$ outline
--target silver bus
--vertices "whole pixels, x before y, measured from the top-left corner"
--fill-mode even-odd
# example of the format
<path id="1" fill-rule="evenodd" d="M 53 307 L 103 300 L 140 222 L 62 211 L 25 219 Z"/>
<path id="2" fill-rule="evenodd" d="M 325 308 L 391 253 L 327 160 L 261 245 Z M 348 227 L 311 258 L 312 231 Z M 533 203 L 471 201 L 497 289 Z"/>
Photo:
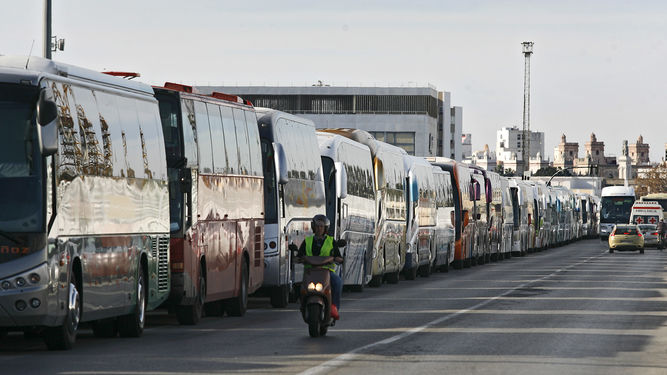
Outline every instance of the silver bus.
<path id="1" fill-rule="evenodd" d="M 433 167 L 423 158 L 404 154 L 403 159 L 406 176 L 406 207 L 407 211 L 406 240 L 406 256 L 403 271 L 406 279 L 413 280 L 418 273 L 425 277 L 430 276 L 436 256 L 434 239 L 437 220 L 436 195 L 435 179 L 433 173 Z"/>
<path id="2" fill-rule="evenodd" d="M 331 223 L 330 234 L 337 239 L 345 239 L 347 243 L 346 247 L 342 249 L 345 261 L 341 266 L 339 271 L 344 285 L 355 291 L 362 291 L 367 283 L 371 280 L 372 274 L 373 237 L 375 230 L 376 219 L 375 202 L 375 191 L 373 187 L 373 169 L 370 151 L 368 147 L 343 136 L 324 132 L 318 132 L 318 136 L 326 193 L 326 214 Z"/>
<path id="3" fill-rule="evenodd" d="M 389 283 L 398 283 L 400 274 L 406 259 L 406 240 L 405 236 L 406 220 L 406 193 L 405 180 L 406 176 L 403 164 L 403 155 L 407 154 L 403 149 L 377 140 L 368 132 L 356 129 L 322 129 L 321 131 L 339 134 L 365 145 L 370 148 L 373 166 L 374 187 L 376 200 L 375 207 L 377 214 L 377 221 L 375 228 L 372 264 L 372 278 L 369 285 L 376 287 L 381 285 L 384 279 Z"/>
<path id="4" fill-rule="evenodd" d="M 454 261 L 455 249 L 455 222 L 456 218 L 454 194 L 450 172 L 443 170 L 441 167 L 433 166 L 433 172 L 435 181 L 436 195 L 436 212 L 437 218 L 434 239 L 435 256 L 434 269 L 439 271 L 448 272 L 450 264 Z"/>
<path id="5" fill-rule="evenodd" d="M 271 303 L 273 307 L 284 307 L 288 304 L 290 292 L 294 293 L 303 276 L 303 265 L 293 263 L 287 246 L 292 243 L 299 245 L 305 237 L 312 234 L 311 219 L 317 214 L 326 214 L 325 191 L 320 153 L 314 124 L 310 120 L 275 110 L 257 108 L 258 120 L 265 181 L 264 189 L 265 211 L 265 249 L 264 253 L 265 267 L 263 287 L 270 295 Z"/>
<path id="6" fill-rule="evenodd" d="M 146 311 L 159 306 L 169 296 L 169 200 L 166 162 L 158 105 L 150 86 L 73 66 L 33 57 L 0 57 L 0 118 L 3 134 L 0 150 L 1 207 L 0 212 L 0 248 L 10 250 L 0 252 L 0 329 L 22 330 L 41 326 L 48 349 L 69 349 L 74 345 L 80 322 L 92 322 L 93 332 L 99 336 L 139 336 L 143 333 Z"/>

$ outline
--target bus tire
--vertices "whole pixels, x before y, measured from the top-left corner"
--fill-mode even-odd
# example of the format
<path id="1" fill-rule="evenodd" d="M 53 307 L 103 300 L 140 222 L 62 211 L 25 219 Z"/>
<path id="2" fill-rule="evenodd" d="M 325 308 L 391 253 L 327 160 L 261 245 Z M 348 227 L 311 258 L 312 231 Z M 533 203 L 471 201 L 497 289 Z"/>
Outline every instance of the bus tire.
<path id="1" fill-rule="evenodd" d="M 136 287 L 136 305 L 134 311 L 131 313 L 118 318 L 118 329 L 121 337 L 140 337 L 143 333 L 145 322 L 147 298 L 147 286 L 146 277 L 142 266 L 140 266 Z"/>
<path id="2" fill-rule="evenodd" d="M 189 305 L 180 305 L 176 306 L 176 317 L 180 325 L 196 325 L 201 319 L 204 306 L 204 302 L 206 298 L 206 279 L 203 272 L 204 268 L 202 267 L 199 274 L 199 291 L 193 304 Z"/>
<path id="3" fill-rule="evenodd" d="M 226 311 L 227 310 L 229 316 L 234 316 L 239 317 L 244 315 L 247 310 L 248 294 L 248 278 L 249 270 L 248 265 L 244 256 L 243 259 L 241 269 L 241 275 L 239 295 L 235 297 L 228 300 Z"/>
<path id="4" fill-rule="evenodd" d="M 376 275 L 372 277 L 368 285 L 371 287 L 380 287 L 382 283 L 382 275 Z"/>
<path id="5" fill-rule="evenodd" d="M 284 308 L 288 305 L 289 301 L 289 289 L 288 285 L 282 285 L 275 287 L 271 288 L 270 295 L 270 303 L 273 308 Z"/>
<path id="6" fill-rule="evenodd" d="M 70 273 L 70 277 L 68 299 L 67 309 L 64 321 L 62 326 L 47 328 L 44 334 L 44 340 L 49 350 L 68 350 L 72 348 L 75 342 L 79 323 L 81 315 L 81 296 L 77 282 L 77 278 L 73 268 Z"/>

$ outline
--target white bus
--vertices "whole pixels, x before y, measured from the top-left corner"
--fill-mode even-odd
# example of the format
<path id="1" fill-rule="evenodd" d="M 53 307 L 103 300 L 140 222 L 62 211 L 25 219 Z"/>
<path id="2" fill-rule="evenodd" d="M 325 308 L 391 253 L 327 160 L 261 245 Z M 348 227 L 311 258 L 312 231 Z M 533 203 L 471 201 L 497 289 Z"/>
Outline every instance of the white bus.
<path id="1" fill-rule="evenodd" d="M 310 120 L 279 111 L 256 107 L 263 157 L 265 213 L 265 245 L 264 258 L 266 264 L 263 285 L 270 294 L 272 307 L 285 307 L 288 303 L 290 292 L 294 293 L 303 276 L 303 265 L 294 263 L 287 246 L 292 243 L 299 245 L 305 237 L 312 234 L 311 221 L 316 214 L 326 214 L 325 191 L 320 153 L 314 123 Z"/>
<path id="2" fill-rule="evenodd" d="M 144 331 L 145 311 L 155 308 L 167 299 L 170 290 L 169 259 L 169 200 L 167 170 L 158 105 L 150 86 L 73 66 L 34 57 L 4 57 L 0 58 L 0 119 L 2 126 L 0 163 L 0 284 L 0 330 L 19 330 L 37 326 L 44 327 L 44 338 L 49 349 L 69 349 L 74 345 L 80 322 L 91 322 L 96 336 L 140 336 Z"/>
<path id="3" fill-rule="evenodd" d="M 403 270 L 406 279 L 414 280 L 418 272 L 425 277 L 430 276 L 435 258 L 434 237 L 437 217 L 436 204 L 436 189 L 432 166 L 423 158 L 413 156 L 405 154 L 403 158 L 406 177 L 406 207 L 407 211 L 406 226 L 406 243 L 407 247 L 405 263 Z"/>
<path id="4" fill-rule="evenodd" d="M 629 223 L 632 206 L 635 200 L 635 192 L 633 187 L 617 186 L 610 186 L 602 189 L 601 196 L 600 229 L 600 239 L 606 242 L 615 224 L 620 223 L 624 224 Z"/>
<path id="5" fill-rule="evenodd" d="M 375 192 L 373 186 L 373 171 L 371 155 L 368 147 L 343 136 L 331 133 L 318 132 L 318 138 L 320 149 L 326 194 L 326 214 L 331 223 L 330 234 L 337 239 L 345 239 L 347 243 L 346 247 L 342 249 L 345 261 L 340 268 L 340 274 L 344 285 L 350 287 L 355 291 L 362 291 L 365 285 L 371 280 L 372 274 L 373 237 L 375 230 L 376 219 L 375 202 Z"/>

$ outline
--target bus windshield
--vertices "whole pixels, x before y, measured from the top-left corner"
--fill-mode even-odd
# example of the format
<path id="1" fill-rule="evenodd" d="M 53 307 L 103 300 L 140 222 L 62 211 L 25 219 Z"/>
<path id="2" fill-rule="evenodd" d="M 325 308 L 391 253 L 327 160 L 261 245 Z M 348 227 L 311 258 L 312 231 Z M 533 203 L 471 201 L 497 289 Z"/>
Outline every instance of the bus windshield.
<path id="1" fill-rule="evenodd" d="M 635 200 L 633 196 L 610 196 L 601 198 L 601 212 L 600 223 L 627 223 L 629 222 L 632 206 Z"/>
<path id="2" fill-rule="evenodd" d="M 16 85 L 5 84 L 0 86 L 0 129 L 2 136 L 0 140 L 0 195 L 4 197 L 0 202 L 0 232 L 42 232 L 44 225 L 42 201 L 41 170 L 41 158 L 38 145 L 35 118 L 35 108 L 39 92 L 36 87 L 28 87 Z"/>

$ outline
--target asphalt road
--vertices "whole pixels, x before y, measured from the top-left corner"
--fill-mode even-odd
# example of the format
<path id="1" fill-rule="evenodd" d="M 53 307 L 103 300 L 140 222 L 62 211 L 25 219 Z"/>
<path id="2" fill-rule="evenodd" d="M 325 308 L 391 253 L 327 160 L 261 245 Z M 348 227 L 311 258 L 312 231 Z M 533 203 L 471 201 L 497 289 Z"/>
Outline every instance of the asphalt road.
<path id="1" fill-rule="evenodd" d="M 66 352 L 48 352 L 40 339 L 13 333 L 0 340 L 0 374 L 112 374 L 143 375 L 255 373 L 416 374 L 667 374 L 667 314 L 666 279 L 667 253 L 648 248 L 643 256 L 636 252 L 617 252 L 609 254 L 599 240 L 586 240 L 522 257 L 399 283 L 357 293 L 343 293 L 342 320 L 323 338 L 311 339 L 294 303 L 288 309 L 271 309 L 266 298 L 253 298 L 247 316 L 240 318 L 206 318 L 196 327 L 179 326 L 174 317 L 162 312 L 151 312 L 144 336 L 138 339 L 97 339 L 88 328 L 81 331 L 74 350 Z"/>

